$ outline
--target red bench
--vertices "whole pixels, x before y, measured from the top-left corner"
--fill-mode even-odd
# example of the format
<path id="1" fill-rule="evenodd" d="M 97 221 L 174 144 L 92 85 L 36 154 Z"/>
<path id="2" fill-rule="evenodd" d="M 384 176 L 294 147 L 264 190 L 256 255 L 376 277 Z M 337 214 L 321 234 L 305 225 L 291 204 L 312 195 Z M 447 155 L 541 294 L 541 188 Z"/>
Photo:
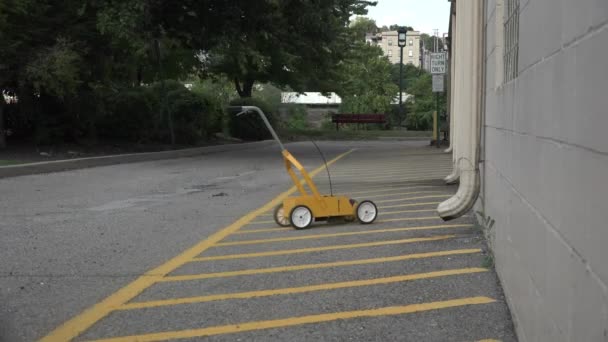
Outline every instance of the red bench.
<path id="1" fill-rule="evenodd" d="M 332 123 L 336 123 L 336 130 L 339 130 L 339 125 L 349 123 L 364 124 L 371 123 L 386 124 L 387 120 L 385 114 L 332 114 Z"/>

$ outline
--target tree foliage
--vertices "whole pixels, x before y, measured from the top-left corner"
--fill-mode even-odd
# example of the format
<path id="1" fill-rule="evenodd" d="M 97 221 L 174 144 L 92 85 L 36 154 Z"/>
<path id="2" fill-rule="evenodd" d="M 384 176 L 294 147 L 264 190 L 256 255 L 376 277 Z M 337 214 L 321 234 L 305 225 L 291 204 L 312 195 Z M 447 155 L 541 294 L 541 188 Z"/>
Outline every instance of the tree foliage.
<path id="1" fill-rule="evenodd" d="M 339 65 L 339 70 L 342 76 L 339 93 L 342 98 L 342 104 L 341 111 L 349 113 L 383 113 L 388 112 L 392 101 L 398 93 L 398 87 L 391 82 L 391 65 L 387 58 L 382 56 L 382 50 L 376 46 L 371 46 L 364 43 L 360 43 L 353 46 L 348 58 L 344 62 Z"/>
<path id="2" fill-rule="evenodd" d="M 339 76 L 336 72 L 335 64 L 347 57 L 345 53 L 352 42 L 348 25 L 350 18 L 353 14 L 364 14 L 371 1 L 351 0 L 337 0 L 315 1 L 287 0 L 279 1 L 266 0 L 262 1 L 243 1 L 235 12 L 232 22 L 235 27 L 226 31 L 221 42 L 209 50 L 207 67 L 209 72 L 222 74 L 233 80 L 240 97 L 251 97 L 254 82 L 273 83 L 280 87 L 288 87 L 296 91 L 304 91 L 312 89 L 316 91 L 329 91 L 333 89 L 335 81 Z"/>

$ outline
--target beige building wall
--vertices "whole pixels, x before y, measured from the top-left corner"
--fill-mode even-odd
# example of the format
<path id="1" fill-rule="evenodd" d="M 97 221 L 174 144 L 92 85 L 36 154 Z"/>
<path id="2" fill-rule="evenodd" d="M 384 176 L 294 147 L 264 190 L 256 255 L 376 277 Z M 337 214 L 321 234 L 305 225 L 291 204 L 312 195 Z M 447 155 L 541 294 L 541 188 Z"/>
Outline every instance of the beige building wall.
<path id="1" fill-rule="evenodd" d="M 585 341 L 608 342 L 608 185 L 608 83 L 608 1 L 590 0 L 568 1 L 526 0 L 513 1 L 520 30 L 508 39 L 505 29 L 509 0 L 483 0 L 486 8 L 485 19 L 486 48 L 484 54 L 486 64 L 484 118 L 482 133 L 481 193 L 476 209 L 494 225 L 487 230 L 495 257 L 496 267 L 512 312 L 520 341 Z M 514 60 L 510 62 L 504 56 L 518 47 Z M 509 63 L 515 74 L 508 73 Z"/>
<path id="2" fill-rule="evenodd" d="M 392 64 L 398 64 L 400 61 L 400 48 L 398 45 L 398 31 L 387 31 L 379 34 L 378 39 L 375 40 L 375 44 L 381 47 L 385 56 L 387 56 Z M 404 54 L 403 59 L 404 64 L 412 64 L 418 68 L 420 65 L 420 32 L 416 31 L 408 31 L 406 45 L 403 49 Z"/>

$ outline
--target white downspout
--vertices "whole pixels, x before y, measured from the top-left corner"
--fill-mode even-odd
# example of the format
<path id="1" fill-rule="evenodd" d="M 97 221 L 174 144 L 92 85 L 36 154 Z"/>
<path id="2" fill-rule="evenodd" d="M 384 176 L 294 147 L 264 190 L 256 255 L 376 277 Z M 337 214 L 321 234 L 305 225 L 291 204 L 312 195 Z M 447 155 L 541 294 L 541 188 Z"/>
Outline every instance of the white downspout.
<path id="1" fill-rule="evenodd" d="M 455 110 L 458 114 L 458 139 L 456 147 L 459 153 L 456 165 L 460 175 L 460 184 L 456 194 L 440 204 L 437 209 L 439 216 L 446 221 L 462 216 L 472 208 L 479 194 L 480 184 L 479 161 L 479 151 L 483 89 L 483 26 L 483 0 L 458 0 L 456 4 L 458 18 L 456 23 L 457 35 L 455 43 L 463 58 L 458 58 L 456 68 L 456 78 L 461 75 L 458 86 L 462 86 L 457 94 Z"/>
<path id="2" fill-rule="evenodd" d="M 460 159 L 462 147 L 462 133 L 460 128 L 462 114 L 463 116 L 462 107 L 463 95 L 469 90 L 465 88 L 465 79 L 469 77 L 460 66 L 462 62 L 468 57 L 465 48 L 460 46 L 460 41 L 470 40 L 468 36 L 464 35 L 464 23 L 458 23 L 464 19 L 465 13 L 460 17 L 459 12 L 458 1 L 455 1 L 456 8 L 452 18 L 452 30 L 454 37 L 452 37 L 453 62 L 452 66 L 453 70 L 452 95 L 451 99 L 452 103 L 452 112 L 453 126 L 451 131 L 453 170 L 444 180 L 447 184 L 453 184 L 459 181 L 460 173 L 458 161 Z"/>
<path id="3" fill-rule="evenodd" d="M 449 129 L 450 135 L 449 140 L 450 144 L 448 148 L 443 152 L 448 153 L 453 152 L 455 135 L 456 133 L 454 116 L 455 118 L 454 107 L 454 93 L 455 71 L 454 72 L 456 56 L 454 44 L 451 44 L 450 47 L 450 90 L 449 88 L 450 96 L 450 104 L 449 102 L 450 110 L 449 109 L 450 116 Z M 456 35 L 456 15 L 451 10 L 451 14 L 450 29 L 452 37 Z"/>

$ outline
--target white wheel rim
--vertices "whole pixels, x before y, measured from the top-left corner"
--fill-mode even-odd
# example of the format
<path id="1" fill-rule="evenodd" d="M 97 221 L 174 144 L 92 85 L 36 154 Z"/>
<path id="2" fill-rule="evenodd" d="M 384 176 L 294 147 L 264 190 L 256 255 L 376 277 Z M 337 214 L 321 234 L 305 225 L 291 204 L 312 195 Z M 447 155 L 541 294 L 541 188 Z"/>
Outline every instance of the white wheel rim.
<path id="1" fill-rule="evenodd" d="M 276 217 L 277 221 L 281 224 L 283 225 L 287 225 L 289 224 L 289 220 L 288 219 L 284 214 L 284 210 L 285 209 L 281 208 L 277 211 Z"/>
<path id="2" fill-rule="evenodd" d="M 375 218 L 377 214 L 377 210 L 373 204 L 368 202 L 364 202 L 358 206 L 357 213 L 358 218 L 363 222 L 367 223 L 372 222 Z"/>
<path id="3" fill-rule="evenodd" d="M 297 227 L 304 227 L 308 226 L 311 222 L 312 220 L 312 216 L 311 211 L 306 208 L 302 207 L 298 207 L 300 208 L 297 208 L 293 211 L 291 219 L 293 224 Z"/>

